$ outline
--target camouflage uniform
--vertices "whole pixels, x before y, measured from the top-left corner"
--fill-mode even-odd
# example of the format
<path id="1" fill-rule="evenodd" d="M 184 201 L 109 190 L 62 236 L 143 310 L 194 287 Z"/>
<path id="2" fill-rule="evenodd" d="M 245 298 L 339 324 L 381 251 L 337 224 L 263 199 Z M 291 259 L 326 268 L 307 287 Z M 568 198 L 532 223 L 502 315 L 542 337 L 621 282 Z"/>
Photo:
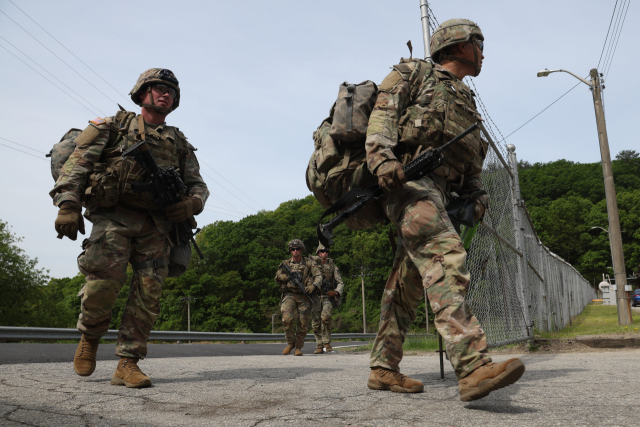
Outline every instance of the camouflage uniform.
<path id="1" fill-rule="evenodd" d="M 466 137 L 458 144 L 445 150 L 445 163 L 430 176 L 404 184 L 401 189 L 387 193 L 382 201 L 386 215 L 398 231 L 400 244 L 395 255 L 394 265 L 383 295 L 380 326 L 371 354 L 370 366 L 398 371 L 406 333 L 416 316 L 416 309 L 423 296 L 422 285 L 426 288 L 438 331 L 443 337 L 448 355 L 459 379 L 491 360 L 487 354 L 486 336 L 464 299 L 471 279 L 465 265 L 466 251 L 445 210 L 451 191 L 470 193 L 483 189 L 479 176 L 488 147 L 477 131 Z M 397 160 L 405 164 L 427 148 L 440 146 L 480 119 L 471 90 L 459 79 L 440 65 L 415 60 L 402 60 L 384 80 L 369 122 L 366 145 L 368 167 L 372 172 L 385 162 Z M 487 209 L 489 201 L 487 195 L 480 195 L 477 200 Z"/>
<path id="2" fill-rule="evenodd" d="M 344 287 L 338 267 L 335 264 L 333 259 L 327 258 L 324 265 L 321 258 L 315 256 L 310 258 L 312 258 L 316 263 L 322 275 L 323 285 L 320 290 L 318 295 L 314 295 L 314 301 L 317 302 L 311 311 L 312 325 L 317 346 L 319 348 L 331 342 L 331 314 L 334 307 L 341 299 Z M 338 292 L 339 296 L 330 297 L 325 294 L 332 290 Z M 324 288 L 324 281 L 329 281 L 329 288 Z"/>
<path id="3" fill-rule="evenodd" d="M 149 193 L 133 192 L 130 182 L 149 182 L 148 173 L 135 160 L 121 159 L 122 151 L 136 142 L 139 116 L 129 112 L 129 129 L 117 134 L 117 130 L 125 113 L 120 112 L 116 116 L 91 120 L 89 127 L 76 139 L 77 147 L 64 165 L 53 189 L 50 193 L 56 206 L 68 201 L 85 204 L 85 217 L 94 224 L 91 233 L 82 243 L 83 252 L 78 257 L 79 270 L 86 276 L 86 283 L 79 294 L 82 298 L 81 313 L 76 327 L 90 339 L 98 339 L 107 332 L 112 316 L 112 308 L 121 289 L 126 280 L 128 263 L 142 268 L 135 269 L 127 303 L 121 320 L 115 354 L 121 357 L 144 358 L 147 352 L 146 342 L 159 313 L 162 284 L 169 271 L 168 257 L 173 243 L 170 235 L 173 225 Z M 187 190 L 187 196 L 200 199 L 203 207 L 210 193 L 200 174 L 194 147 L 189 144 L 180 129 L 164 124 L 157 125 L 145 124 L 146 141 L 159 166 L 180 168 L 182 178 Z M 154 263 L 140 264 L 155 259 Z"/>
<path id="4" fill-rule="evenodd" d="M 280 284 L 281 298 L 281 302 L 280 306 L 282 315 L 282 320 L 287 343 L 301 349 L 303 347 L 308 329 L 308 322 L 311 310 L 311 303 L 308 296 L 304 294 L 295 286 L 291 282 L 283 283 L 279 282 L 277 277 L 282 274 L 286 274 L 280 267 L 276 273 L 276 283 Z M 296 262 L 291 258 L 283 262 L 294 272 L 298 271 L 302 278 L 302 282 L 304 286 L 314 285 L 319 290 L 322 282 L 322 276 L 314 261 L 310 258 L 306 257 L 302 257 L 300 261 Z M 296 318 L 297 320 L 297 332 L 296 329 Z"/>

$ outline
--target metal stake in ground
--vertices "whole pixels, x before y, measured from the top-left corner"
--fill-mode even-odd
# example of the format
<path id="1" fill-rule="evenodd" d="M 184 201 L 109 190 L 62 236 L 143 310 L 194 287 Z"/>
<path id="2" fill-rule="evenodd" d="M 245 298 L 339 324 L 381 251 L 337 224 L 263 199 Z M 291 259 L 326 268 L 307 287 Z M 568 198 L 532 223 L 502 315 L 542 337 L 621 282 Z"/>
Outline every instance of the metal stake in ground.
<path id="1" fill-rule="evenodd" d="M 187 301 L 188 307 L 188 332 L 190 332 L 190 302 L 194 300 L 196 300 L 199 298 L 189 297 L 184 297 L 179 299 L 181 301 Z"/>
<path id="2" fill-rule="evenodd" d="M 358 275 L 354 275 L 351 277 L 361 277 L 362 282 L 362 297 L 363 319 L 363 332 L 367 334 L 366 317 L 366 313 L 365 294 L 364 281 L 364 277 L 368 277 L 372 275 L 366 275 L 365 276 L 364 271 L 370 269 L 363 267 L 365 266 L 360 266 L 361 272 L 362 273 Z"/>

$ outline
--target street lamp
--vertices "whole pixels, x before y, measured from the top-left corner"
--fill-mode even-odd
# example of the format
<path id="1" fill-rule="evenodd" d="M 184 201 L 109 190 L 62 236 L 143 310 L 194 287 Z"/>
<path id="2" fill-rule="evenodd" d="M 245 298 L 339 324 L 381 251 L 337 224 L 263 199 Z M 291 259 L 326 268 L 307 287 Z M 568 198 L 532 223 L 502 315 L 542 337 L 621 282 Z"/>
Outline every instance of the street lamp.
<path id="1" fill-rule="evenodd" d="M 632 324 L 630 297 L 625 290 L 627 283 L 619 216 L 609 147 L 601 93 L 603 87 L 600 80 L 601 75 L 595 68 L 590 70 L 591 81 L 586 80 L 571 72 L 563 69 L 553 70 L 546 69 L 538 72 L 537 77 L 545 77 L 554 72 L 565 72 L 573 76 L 588 86 L 592 92 L 601 154 L 609 225 L 608 233 L 612 255 L 615 282 L 617 286 L 616 292 L 619 324 L 624 325 Z"/>

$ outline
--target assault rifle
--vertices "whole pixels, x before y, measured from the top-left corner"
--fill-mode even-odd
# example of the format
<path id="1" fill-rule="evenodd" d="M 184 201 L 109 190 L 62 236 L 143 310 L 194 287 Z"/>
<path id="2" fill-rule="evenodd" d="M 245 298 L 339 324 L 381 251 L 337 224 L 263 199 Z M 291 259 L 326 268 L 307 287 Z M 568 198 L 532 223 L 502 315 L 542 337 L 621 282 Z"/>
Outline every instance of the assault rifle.
<path id="1" fill-rule="evenodd" d="M 357 188 L 350 191 L 342 197 L 328 209 L 324 212 L 317 225 L 317 235 L 320 242 L 326 247 L 330 247 L 333 243 L 332 237 L 333 229 L 355 214 L 367 205 L 378 199 L 384 195 L 383 189 L 376 183 L 363 190 Z M 471 126 L 442 146 L 434 149 L 425 151 L 412 161 L 407 164 L 403 169 L 408 181 L 418 180 L 438 168 L 444 162 L 444 156 L 443 151 L 448 147 L 456 143 L 469 134 L 479 128 L 477 123 Z M 325 224 L 321 224 L 322 219 L 329 215 L 336 213 L 341 210 L 343 211 Z"/>
<path id="2" fill-rule="evenodd" d="M 186 195 L 186 187 L 179 175 L 172 167 L 159 167 L 154 158 L 145 141 L 143 140 L 135 144 L 124 152 L 121 157 L 125 158 L 131 156 L 151 173 L 151 180 L 147 183 L 135 182 L 131 184 L 132 190 L 137 191 L 148 191 L 154 194 L 154 200 L 162 209 L 182 201 L 182 196 Z M 193 237 L 200 231 L 193 216 L 188 219 L 178 223 L 174 223 L 175 239 L 179 246 L 185 245 L 190 241 L 201 259 L 205 259 L 202 253 Z M 195 232 L 192 231 L 196 228 Z"/>
<path id="3" fill-rule="evenodd" d="M 302 294 L 306 295 L 310 301 L 312 306 L 316 305 L 310 295 L 306 293 L 304 286 L 302 283 L 302 278 L 298 271 L 292 271 L 288 265 L 284 263 L 282 263 L 279 268 L 283 269 L 285 273 L 289 277 L 289 281 L 299 288 Z"/>

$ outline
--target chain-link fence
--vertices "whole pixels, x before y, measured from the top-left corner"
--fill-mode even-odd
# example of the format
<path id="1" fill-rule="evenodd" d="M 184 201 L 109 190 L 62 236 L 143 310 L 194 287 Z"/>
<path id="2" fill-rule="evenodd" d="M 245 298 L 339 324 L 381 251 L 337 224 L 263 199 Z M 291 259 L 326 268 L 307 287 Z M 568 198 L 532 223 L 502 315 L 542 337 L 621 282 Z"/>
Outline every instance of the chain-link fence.
<path id="1" fill-rule="evenodd" d="M 487 130 L 483 128 L 483 134 L 490 143 L 491 148 L 486 158 L 482 175 L 483 183 L 491 198 L 491 205 L 468 250 L 467 266 L 471 273 L 471 283 L 468 295 L 468 303 L 484 328 L 491 348 L 532 338 L 534 330 L 548 331 L 561 329 L 597 295 L 589 283 L 574 268 L 543 245 L 538 237 L 520 194 L 515 147 L 511 146 L 496 145 Z"/>

